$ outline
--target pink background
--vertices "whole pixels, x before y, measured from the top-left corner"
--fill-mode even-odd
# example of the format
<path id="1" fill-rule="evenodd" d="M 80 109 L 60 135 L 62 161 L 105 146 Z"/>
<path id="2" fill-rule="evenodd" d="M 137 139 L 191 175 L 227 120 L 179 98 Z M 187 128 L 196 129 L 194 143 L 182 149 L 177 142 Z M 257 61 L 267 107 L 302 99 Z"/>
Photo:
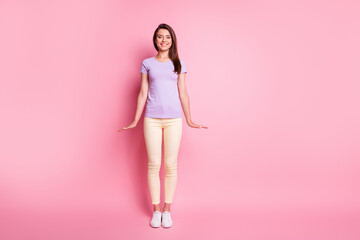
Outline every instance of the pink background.
<path id="1" fill-rule="evenodd" d="M 360 239 L 360 208 L 360 154 L 359 69 L 360 59 L 359 3 L 355 1 L 228 1 L 112 1 L 108 0 L 36 1 L 0 1 L 0 110 L 0 239 L 194 239 L 198 237 L 205 239 Z M 153 212 L 147 185 L 147 158 L 141 123 L 134 129 L 119 133 L 118 129 L 129 124 L 133 120 L 140 83 L 140 66 L 143 59 L 157 55 L 152 43 L 152 35 L 159 23 L 166 23 L 173 27 L 178 37 L 178 50 L 187 67 L 187 86 L 190 98 L 192 119 L 195 123 L 207 125 L 209 129 L 193 129 L 184 124 L 183 134 L 178 161 L 178 184 L 171 209 L 174 226 L 169 229 L 153 229 L 148 225 Z M 161 178 L 163 184 L 164 170 L 162 165 Z"/>

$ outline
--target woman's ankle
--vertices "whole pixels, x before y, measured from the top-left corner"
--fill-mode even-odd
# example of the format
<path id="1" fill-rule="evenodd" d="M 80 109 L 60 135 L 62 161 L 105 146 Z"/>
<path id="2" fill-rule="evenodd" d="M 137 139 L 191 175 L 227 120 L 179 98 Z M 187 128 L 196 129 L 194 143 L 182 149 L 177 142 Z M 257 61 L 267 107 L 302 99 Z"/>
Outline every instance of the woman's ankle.
<path id="1" fill-rule="evenodd" d="M 166 203 L 164 204 L 163 213 L 165 211 L 170 212 L 170 207 L 171 203 Z"/>
<path id="2" fill-rule="evenodd" d="M 161 211 L 160 205 L 158 204 L 153 204 L 154 208 L 154 212 L 157 211 Z"/>

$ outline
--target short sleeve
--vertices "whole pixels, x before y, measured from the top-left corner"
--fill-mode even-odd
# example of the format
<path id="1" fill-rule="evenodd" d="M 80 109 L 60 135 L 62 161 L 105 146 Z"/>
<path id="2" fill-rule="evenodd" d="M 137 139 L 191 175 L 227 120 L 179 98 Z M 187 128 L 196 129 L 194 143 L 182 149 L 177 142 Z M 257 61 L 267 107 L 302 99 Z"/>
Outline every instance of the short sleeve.
<path id="1" fill-rule="evenodd" d="M 148 69 L 146 65 L 145 60 L 143 60 L 140 71 L 142 73 L 148 73 Z"/>
<path id="2" fill-rule="evenodd" d="M 181 63 L 181 73 L 183 73 L 187 72 L 187 70 L 184 62 L 182 60 L 180 61 Z"/>

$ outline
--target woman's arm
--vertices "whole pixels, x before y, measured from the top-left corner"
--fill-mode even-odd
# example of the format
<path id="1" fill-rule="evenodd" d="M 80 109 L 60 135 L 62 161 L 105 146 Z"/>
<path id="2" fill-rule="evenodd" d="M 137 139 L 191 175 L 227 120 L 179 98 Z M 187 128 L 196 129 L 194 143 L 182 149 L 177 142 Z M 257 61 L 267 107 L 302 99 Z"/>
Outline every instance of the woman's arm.
<path id="1" fill-rule="evenodd" d="M 137 104 L 136 111 L 133 123 L 135 123 L 137 124 L 140 119 L 141 116 L 147 99 L 149 83 L 148 82 L 148 74 L 146 73 L 141 73 L 141 77 L 142 81 L 141 82 L 141 86 L 137 101 Z"/>
<path id="2" fill-rule="evenodd" d="M 136 111 L 134 119 L 132 123 L 126 127 L 124 127 L 118 130 L 118 132 L 135 127 L 140 119 L 141 116 L 147 99 L 149 83 L 148 82 L 148 74 L 146 73 L 141 73 L 141 86 L 139 94 L 138 94 Z"/>
<path id="3" fill-rule="evenodd" d="M 179 73 L 178 83 L 178 87 L 179 95 L 184 113 L 186 120 L 187 124 L 191 127 L 198 128 L 207 128 L 207 127 L 193 123 L 191 119 L 190 108 L 190 100 L 186 89 L 185 78 L 186 80 L 186 75 L 185 73 L 181 73 L 180 75 Z"/>
<path id="4" fill-rule="evenodd" d="M 185 81 L 186 75 L 185 73 L 181 73 L 180 75 L 179 73 L 178 83 L 178 87 L 179 95 L 184 113 L 186 120 L 187 124 L 188 124 L 193 121 L 191 119 L 190 108 L 190 102 L 189 97 L 187 92 L 186 87 Z"/>

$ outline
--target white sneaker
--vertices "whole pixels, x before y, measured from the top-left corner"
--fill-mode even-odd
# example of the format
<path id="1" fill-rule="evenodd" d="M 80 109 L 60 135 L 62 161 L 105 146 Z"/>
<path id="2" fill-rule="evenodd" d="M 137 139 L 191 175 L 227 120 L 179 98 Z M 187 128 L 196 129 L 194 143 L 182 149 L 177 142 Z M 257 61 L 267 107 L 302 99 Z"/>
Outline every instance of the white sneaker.
<path id="1" fill-rule="evenodd" d="M 166 228 L 167 228 L 171 227 L 173 223 L 171 217 L 170 212 L 166 211 L 165 210 L 162 214 L 162 226 Z"/>
<path id="2" fill-rule="evenodd" d="M 151 227 L 157 228 L 161 226 L 161 212 L 159 211 L 155 211 L 154 210 L 152 219 L 150 223 Z"/>

